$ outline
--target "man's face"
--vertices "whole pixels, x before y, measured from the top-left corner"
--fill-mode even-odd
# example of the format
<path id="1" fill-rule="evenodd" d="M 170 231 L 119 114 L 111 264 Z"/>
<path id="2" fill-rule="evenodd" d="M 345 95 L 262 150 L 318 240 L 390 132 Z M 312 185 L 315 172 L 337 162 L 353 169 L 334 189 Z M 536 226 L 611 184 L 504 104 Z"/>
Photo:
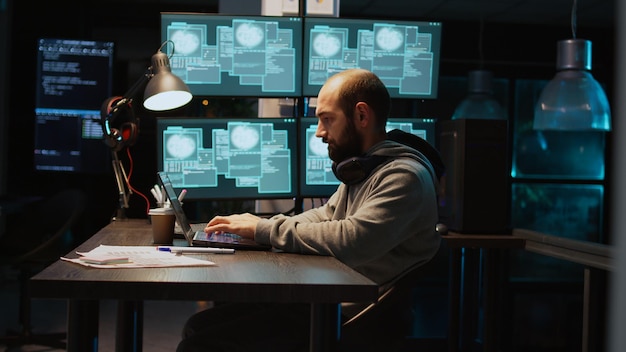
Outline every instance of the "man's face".
<path id="1" fill-rule="evenodd" d="M 359 134 L 355 126 L 353 116 L 347 117 L 339 106 L 336 91 L 341 88 L 339 82 L 332 82 L 322 87 L 318 96 L 316 114 L 318 118 L 318 124 L 315 137 L 322 138 L 323 142 L 328 144 L 328 151 L 330 159 L 336 162 L 340 162 L 350 157 L 359 156 L 362 152 L 362 138 Z"/>
<path id="2" fill-rule="evenodd" d="M 351 157 L 358 156 L 361 154 L 361 137 L 357 132 L 353 120 L 345 118 L 346 122 L 342 131 L 339 131 L 338 138 L 332 142 L 328 141 L 328 151 L 330 159 L 338 163 Z"/>

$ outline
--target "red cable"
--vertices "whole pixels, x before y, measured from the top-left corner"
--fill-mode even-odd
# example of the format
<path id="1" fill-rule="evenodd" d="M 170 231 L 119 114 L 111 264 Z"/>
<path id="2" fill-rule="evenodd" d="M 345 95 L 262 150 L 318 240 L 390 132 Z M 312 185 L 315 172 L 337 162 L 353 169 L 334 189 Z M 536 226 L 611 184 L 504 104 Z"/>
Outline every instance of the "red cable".
<path id="1" fill-rule="evenodd" d="M 130 190 L 139 195 L 145 200 L 146 204 L 146 215 L 148 215 L 150 208 L 150 202 L 148 198 L 142 193 L 140 192 L 131 185 L 130 182 L 133 170 L 134 165 L 132 156 L 130 152 L 130 148 L 127 148 L 127 154 L 129 161 L 129 165 L 130 165 L 129 169 L 128 178 L 128 186 Z"/>

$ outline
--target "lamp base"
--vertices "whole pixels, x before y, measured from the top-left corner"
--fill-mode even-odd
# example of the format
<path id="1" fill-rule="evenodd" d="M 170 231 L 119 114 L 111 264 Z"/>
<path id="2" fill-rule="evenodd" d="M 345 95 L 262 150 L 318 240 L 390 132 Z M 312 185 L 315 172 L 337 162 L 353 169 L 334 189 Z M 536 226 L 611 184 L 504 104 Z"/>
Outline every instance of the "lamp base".
<path id="1" fill-rule="evenodd" d="M 128 218 L 126 214 L 126 209 L 124 208 L 118 208 L 116 211 L 115 215 L 112 220 L 115 221 L 127 220 Z"/>

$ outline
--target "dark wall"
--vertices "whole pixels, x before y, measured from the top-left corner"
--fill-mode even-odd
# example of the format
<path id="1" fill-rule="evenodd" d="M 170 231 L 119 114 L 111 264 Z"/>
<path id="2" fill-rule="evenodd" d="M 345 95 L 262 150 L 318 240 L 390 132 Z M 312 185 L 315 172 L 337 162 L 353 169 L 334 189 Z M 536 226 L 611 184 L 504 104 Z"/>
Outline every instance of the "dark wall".
<path id="1" fill-rule="evenodd" d="M 20 1 L 13 1 L 12 6 L 12 34 L 8 59 L 8 86 L 13 87 L 8 94 L 8 121 L 7 146 L 9 170 L 7 180 L 8 195 L 28 195 L 45 196 L 60 188 L 78 187 L 86 191 L 89 197 L 87 233 L 93 233 L 106 224 L 114 214 L 118 204 L 117 189 L 112 171 L 106 174 L 89 175 L 64 173 L 38 172 L 33 169 L 34 111 L 36 82 L 36 40 L 40 37 L 101 40 L 113 40 L 116 45 L 116 59 L 114 65 L 113 95 L 122 95 L 143 73 L 150 64 L 150 58 L 160 47 L 160 11 L 169 11 L 174 9 L 111 1 L 101 5 L 79 1 L 68 1 L 52 3 L 43 3 L 36 6 Z M 136 146 L 132 148 L 133 168 L 131 183 L 137 190 L 150 196 L 149 189 L 156 181 L 156 162 L 154 154 L 154 116 L 138 110 L 137 115 L 141 117 L 140 134 Z M 131 207 L 127 213 L 128 217 L 145 217 L 145 200 L 134 194 L 131 198 Z M 216 9 L 196 8 L 191 9 L 187 7 L 176 9 L 180 11 L 216 11 Z M 128 165 L 127 156 L 123 151 L 119 156 Z"/>
<path id="2" fill-rule="evenodd" d="M 26 1 L 12 1 L 12 34 L 9 46 L 8 79 L 10 90 L 8 94 L 8 179 L 7 186 L 9 194 L 28 195 L 46 195 L 61 187 L 77 186 L 88 191 L 93 226 L 97 230 L 107 222 L 117 207 L 117 191 L 112 173 L 92 176 L 34 172 L 32 165 L 34 102 L 36 83 L 36 38 L 41 37 L 53 37 L 110 40 L 116 42 L 116 58 L 114 76 L 114 95 L 121 95 L 137 80 L 150 63 L 150 58 L 160 45 L 160 11 L 218 12 L 217 8 L 207 8 L 186 5 L 136 4 L 112 1 L 100 5 L 81 1 L 73 1 L 34 4 Z M 483 66 L 495 72 L 495 77 L 510 78 L 535 78 L 550 79 L 554 73 L 557 40 L 571 38 L 570 28 L 486 23 L 481 27 L 480 23 L 443 21 L 442 58 L 440 72 L 442 76 L 466 76 L 468 71 Z M 154 127 L 155 117 L 144 111 L 138 111 L 141 121 L 140 134 L 136 146 L 132 148 L 134 170 L 131 181 L 140 192 L 150 195 L 149 190 L 156 180 Z M 613 28 L 578 28 L 578 37 L 593 40 L 593 75 L 608 87 L 607 92 L 611 96 L 613 65 Z M 433 101 L 402 101 L 394 104 L 395 108 L 410 113 L 418 111 L 448 119 L 458 102 L 438 99 Z M 145 217 L 145 200 L 133 195 L 128 216 Z M 195 100 L 190 107 L 176 113 L 193 115 L 202 110 Z"/>

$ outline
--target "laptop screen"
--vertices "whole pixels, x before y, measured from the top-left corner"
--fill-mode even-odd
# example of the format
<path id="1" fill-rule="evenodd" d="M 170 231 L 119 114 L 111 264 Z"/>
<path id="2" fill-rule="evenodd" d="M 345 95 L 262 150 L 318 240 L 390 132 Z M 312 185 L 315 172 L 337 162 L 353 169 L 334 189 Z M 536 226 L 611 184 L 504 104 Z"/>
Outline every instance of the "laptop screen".
<path id="1" fill-rule="evenodd" d="M 166 172 L 158 172 L 158 177 L 161 184 L 163 188 L 170 203 L 170 206 L 174 211 L 176 219 L 181 227 L 184 236 L 191 247 L 193 238 L 192 239 L 193 232 L 180 202 L 177 197 L 178 197 Z"/>
<path id="2" fill-rule="evenodd" d="M 238 235 L 230 233 L 204 233 L 202 230 L 197 232 L 193 230 L 185 214 L 180 201 L 178 200 L 176 192 L 172 186 L 172 182 L 169 178 L 167 173 L 160 171 L 158 177 L 170 203 L 171 208 L 173 209 L 177 220 L 187 241 L 189 246 L 217 247 L 253 250 L 271 250 L 273 246 L 258 243 L 253 240 L 244 238 Z"/>

